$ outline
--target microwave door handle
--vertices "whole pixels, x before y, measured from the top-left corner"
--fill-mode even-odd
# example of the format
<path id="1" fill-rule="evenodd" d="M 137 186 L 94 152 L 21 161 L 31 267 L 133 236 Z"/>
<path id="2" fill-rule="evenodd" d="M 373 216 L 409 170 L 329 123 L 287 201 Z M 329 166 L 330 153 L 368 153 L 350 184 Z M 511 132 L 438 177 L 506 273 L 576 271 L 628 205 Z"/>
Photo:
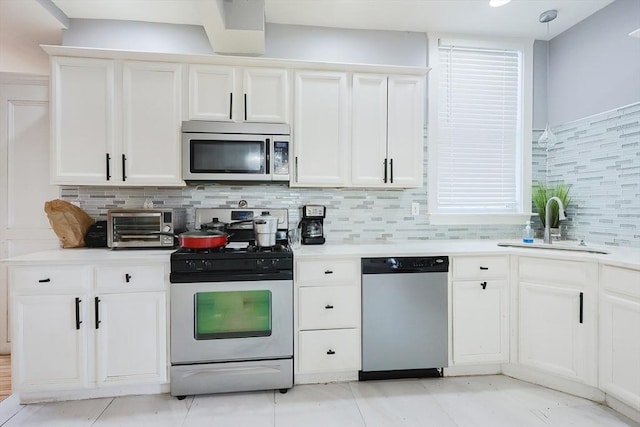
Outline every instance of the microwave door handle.
<path id="1" fill-rule="evenodd" d="M 269 175 L 270 173 L 270 163 L 271 145 L 271 141 L 268 137 L 266 140 L 266 174 Z"/>

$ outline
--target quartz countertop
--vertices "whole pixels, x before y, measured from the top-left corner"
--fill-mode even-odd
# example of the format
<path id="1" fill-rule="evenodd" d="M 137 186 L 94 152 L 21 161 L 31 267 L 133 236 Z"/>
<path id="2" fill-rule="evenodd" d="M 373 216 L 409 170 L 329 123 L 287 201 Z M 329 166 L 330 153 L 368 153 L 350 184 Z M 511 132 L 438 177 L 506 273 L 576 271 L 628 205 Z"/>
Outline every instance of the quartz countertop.
<path id="1" fill-rule="evenodd" d="M 591 247 L 608 251 L 608 254 L 597 254 L 586 252 L 575 252 L 562 250 L 497 246 L 501 242 L 519 243 L 517 240 L 434 240 L 388 241 L 328 241 L 323 245 L 303 245 L 294 249 L 294 256 L 299 259 L 322 256 L 358 257 L 415 256 L 510 255 L 514 255 L 596 262 L 630 268 L 640 269 L 640 249 L 624 248 L 592 245 Z M 81 262 L 91 263 L 128 262 L 168 262 L 172 249 L 129 249 L 112 250 L 101 248 L 84 248 L 64 249 L 60 248 L 5 259 L 1 261 L 8 264 L 69 264 Z M 577 246 L 577 242 L 569 241 L 553 242 L 554 246 Z"/>

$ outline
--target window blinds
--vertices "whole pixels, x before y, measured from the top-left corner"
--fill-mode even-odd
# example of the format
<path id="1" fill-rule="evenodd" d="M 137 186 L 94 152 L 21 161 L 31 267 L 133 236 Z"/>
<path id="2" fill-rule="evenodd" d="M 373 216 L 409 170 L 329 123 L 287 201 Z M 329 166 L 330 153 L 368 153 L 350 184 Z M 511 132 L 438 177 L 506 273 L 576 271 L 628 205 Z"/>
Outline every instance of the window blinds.
<path id="1" fill-rule="evenodd" d="M 481 49 L 439 45 L 439 61 L 440 65 L 438 103 L 437 174 L 438 178 L 437 193 L 438 210 L 443 213 L 514 212 L 518 210 L 518 134 L 520 123 L 520 76 L 521 56 L 519 51 Z"/>

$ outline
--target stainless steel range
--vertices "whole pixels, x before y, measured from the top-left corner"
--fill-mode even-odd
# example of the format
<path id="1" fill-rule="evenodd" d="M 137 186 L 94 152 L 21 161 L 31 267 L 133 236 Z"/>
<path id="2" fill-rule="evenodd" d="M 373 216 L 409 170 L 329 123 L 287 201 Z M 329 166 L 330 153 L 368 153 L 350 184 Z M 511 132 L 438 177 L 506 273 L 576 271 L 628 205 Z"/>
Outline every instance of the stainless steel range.
<path id="1" fill-rule="evenodd" d="M 207 222 L 226 223 L 230 242 L 225 248 L 202 250 L 180 249 L 171 254 L 170 294 L 171 302 L 171 350 L 170 389 L 172 395 L 183 399 L 186 395 L 270 389 L 279 389 L 284 392 L 293 385 L 293 255 L 285 240 L 288 220 L 287 210 L 251 209 L 198 209 L 196 213 L 196 228 Z M 246 222 L 265 211 L 278 218 L 279 237 L 275 246 L 264 248 L 255 246 L 251 225 Z"/>

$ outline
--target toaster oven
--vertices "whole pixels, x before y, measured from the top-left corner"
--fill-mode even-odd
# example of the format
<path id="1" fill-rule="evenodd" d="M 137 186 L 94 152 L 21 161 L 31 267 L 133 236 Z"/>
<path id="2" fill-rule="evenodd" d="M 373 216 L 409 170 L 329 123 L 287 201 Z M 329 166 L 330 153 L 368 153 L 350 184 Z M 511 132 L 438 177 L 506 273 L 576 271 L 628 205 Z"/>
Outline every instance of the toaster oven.
<path id="1" fill-rule="evenodd" d="M 171 235 L 176 235 L 186 230 L 186 210 L 182 208 L 162 208 L 160 209 L 114 209 L 108 211 L 107 220 L 107 246 L 113 249 L 122 248 L 172 248 L 176 246 L 177 239 Z"/>

